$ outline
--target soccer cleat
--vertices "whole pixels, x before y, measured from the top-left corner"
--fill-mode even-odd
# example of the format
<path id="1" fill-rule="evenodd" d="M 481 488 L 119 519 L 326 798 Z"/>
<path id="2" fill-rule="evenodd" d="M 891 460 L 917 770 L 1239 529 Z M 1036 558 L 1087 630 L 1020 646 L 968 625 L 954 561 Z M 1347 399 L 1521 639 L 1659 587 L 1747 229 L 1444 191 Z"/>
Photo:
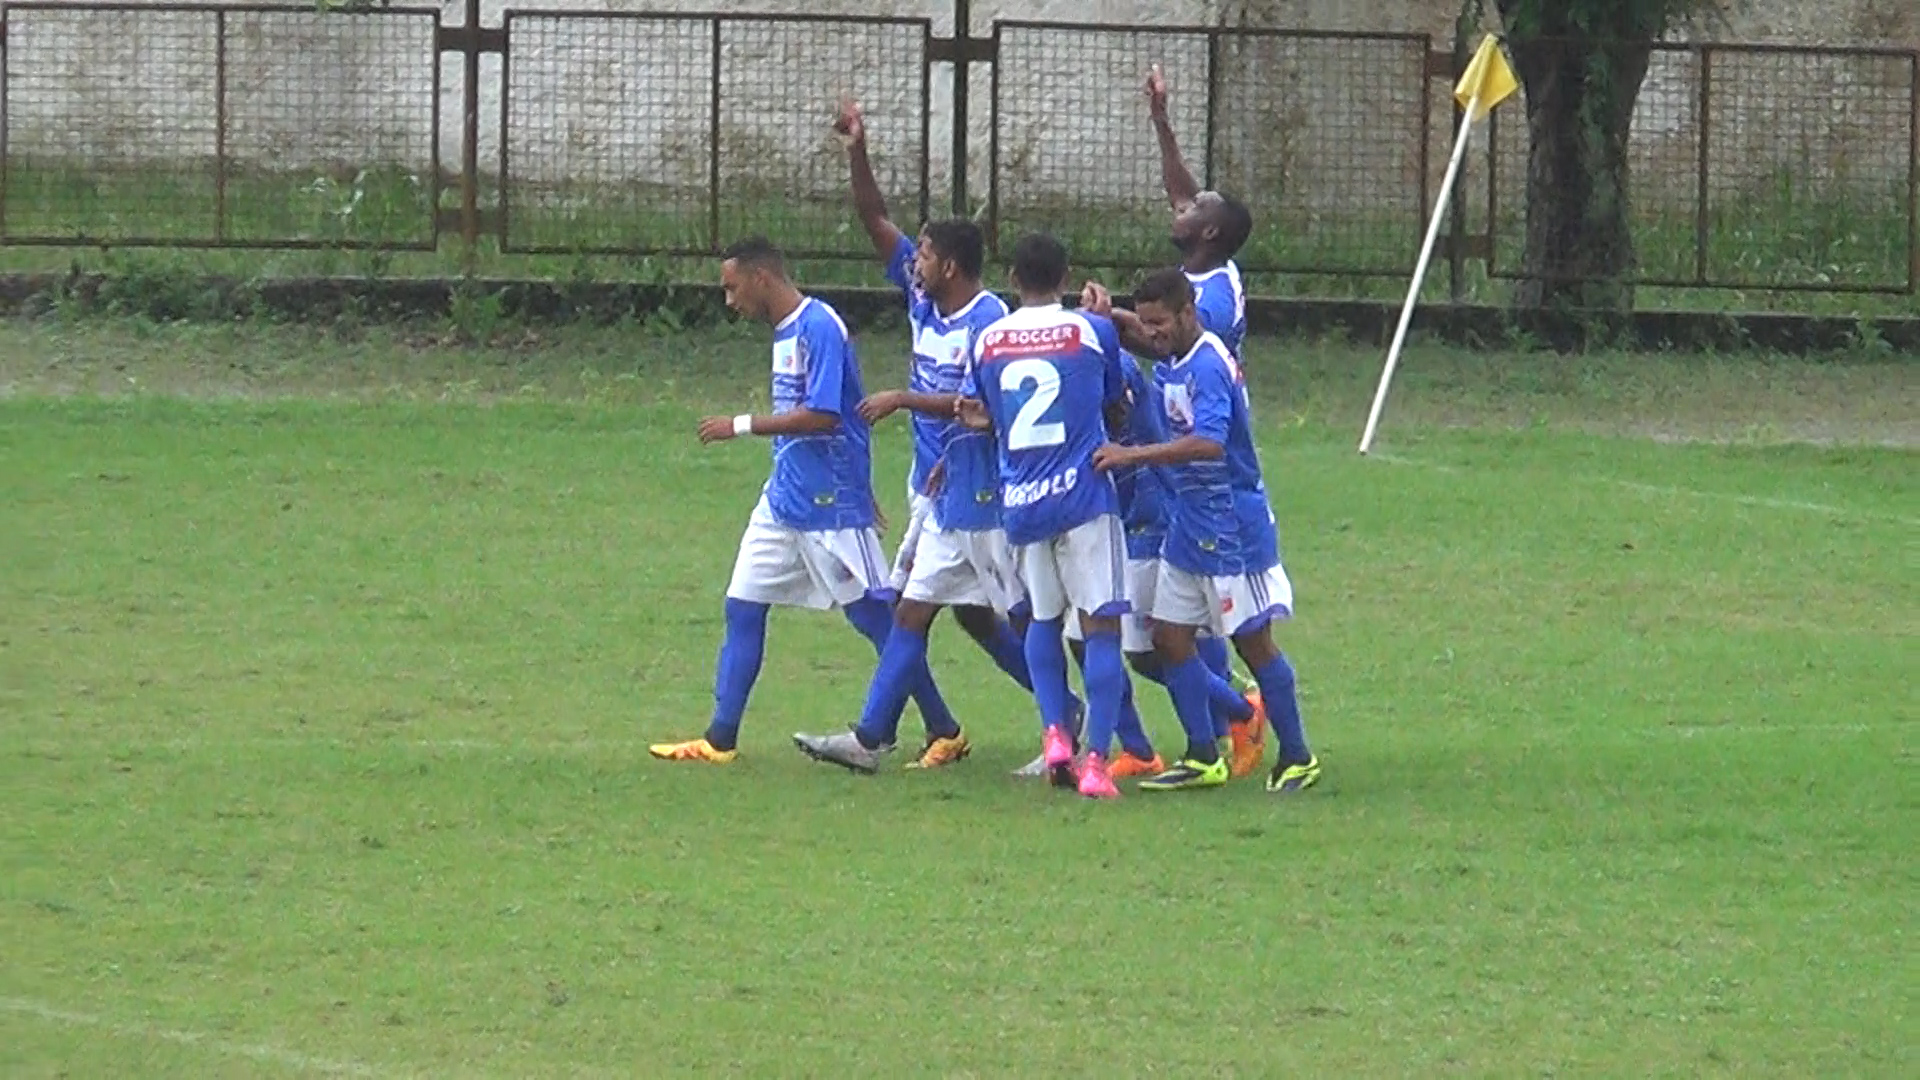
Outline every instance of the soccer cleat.
<path id="1" fill-rule="evenodd" d="M 1229 778 L 1229 766 L 1223 758 L 1210 763 L 1204 763 L 1188 759 L 1182 759 L 1160 774 L 1149 777 L 1138 784 L 1142 791 L 1172 791 L 1225 785 Z"/>
<path id="2" fill-rule="evenodd" d="M 1267 719 L 1261 694 L 1257 688 L 1244 694 L 1254 714 L 1247 722 L 1229 724 L 1231 748 L 1230 774 L 1236 778 L 1251 774 L 1258 768 L 1264 755 L 1265 733 Z"/>
<path id="3" fill-rule="evenodd" d="M 1161 756 L 1156 753 L 1151 759 L 1144 759 L 1123 751 L 1109 766 L 1109 773 L 1115 780 L 1137 777 L 1152 776 L 1166 771 L 1166 766 Z"/>
<path id="4" fill-rule="evenodd" d="M 963 732 L 957 732 L 953 737 L 930 738 L 920 756 L 908 764 L 906 768 L 919 769 L 934 769 L 959 762 L 970 755 L 971 747 Z"/>
<path id="5" fill-rule="evenodd" d="M 698 761 L 716 764 L 725 764 L 734 761 L 738 755 L 738 750 L 721 750 L 713 747 L 704 737 L 686 742 L 655 744 L 649 747 L 649 752 L 654 758 L 672 761 Z"/>
<path id="6" fill-rule="evenodd" d="M 1048 775 L 1049 771 L 1045 754 L 1043 753 L 1015 771 L 1011 774 L 1017 778 L 1038 778 Z M 1084 729 L 1085 714 L 1084 705 L 1076 699 L 1070 720 L 1074 741 L 1078 741 L 1079 736 Z"/>
<path id="7" fill-rule="evenodd" d="M 1089 798 L 1106 799 L 1118 798 L 1120 794 L 1109 772 L 1109 766 L 1101 754 L 1089 752 L 1079 771 L 1078 790 L 1081 795 Z"/>
<path id="8" fill-rule="evenodd" d="M 1303 791 L 1320 781 L 1321 767 L 1316 756 L 1312 756 L 1304 763 L 1277 762 L 1266 781 L 1266 790 L 1271 793 L 1285 794 Z"/>
<path id="9" fill-rule="evenodd" d="M 1050 725 L 1045 732 L 1042 758 L 1053 786 L 1067 788 L 1075 787 L 1074 764 L 1074 750 L 1072 742 L 1064 728 Z"/>
<path id="10" fill-rule="evenodd" d="M 869 775 L 876 772 L 883 750 L 865 748 L 851 730 L 830 735 L 818 736 L 799 734 L 793 736 L 794 743 L 799 750 L 815 760 L 840 766 L 855 772 Z"/>
<path id="11" fill-rule="evenodd" d="M 1258 682 L 1249 674 L 1240 671 L 1236 668 L 1230 667 L 1229 674 L 1229 680 L 1234 689 L 1243 695 L 1251 697 L 1259 693 Z"/>

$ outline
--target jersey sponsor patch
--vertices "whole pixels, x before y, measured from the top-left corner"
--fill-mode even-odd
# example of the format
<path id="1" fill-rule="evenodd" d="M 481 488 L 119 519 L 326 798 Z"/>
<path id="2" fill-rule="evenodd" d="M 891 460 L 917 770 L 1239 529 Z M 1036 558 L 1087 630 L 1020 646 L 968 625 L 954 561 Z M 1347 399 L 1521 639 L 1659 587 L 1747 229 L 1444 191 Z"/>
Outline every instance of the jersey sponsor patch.
<path id="1" fill-rule="evenodd" d="M 1062 323 L 1057 325 L 1032 328 L 1006 328 L 992 330 L 982 336 L 980 347 L 983 358 L 989 362 L 1005 358 L 1026 357 L 1052 357 L 1079 350 L 1082 346 L 1081 328 L 1075 323 Z"/>

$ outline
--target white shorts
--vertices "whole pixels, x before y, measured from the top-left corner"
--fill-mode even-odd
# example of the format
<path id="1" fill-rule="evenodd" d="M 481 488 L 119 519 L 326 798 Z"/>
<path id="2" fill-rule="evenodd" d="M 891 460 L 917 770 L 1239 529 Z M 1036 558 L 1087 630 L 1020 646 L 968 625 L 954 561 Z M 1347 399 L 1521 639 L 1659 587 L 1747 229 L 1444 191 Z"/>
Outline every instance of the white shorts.
<path id="1" fill-rule="evenodd" d="M 764 495 L 753 512 L 741 540 L 727 593 L 728 598 L 770 605 L 822 609 L 844 607 L 868 595 L 885 590 L 884 559 L 877 532 L 872 527 L 810 532 L 787 527 L 775 518 Z"/>
<path id="2" fill-rule="evenodd" d="M 963 606 L 990 607 L 1005 615 L 1027 598 L 1014 555 L 1002 529 L 969 531 L 944 529 L 934 515 L 928 515 L 918 534 L 918 542 L 910 558 L 911 572 L 900 594 L 907 599 L 948 607 Z"/>
<path id="3" fill-rule="evenodd" d="M 1020 576 L 1026 585 L 1036 621 L 1058 619 L 1074 611 L 1099 616 L 1125 615 L 1128 602 L 1124 533 L 1118 515 L 1103 514 L 1060 535 L 1035 543 L 1020 545 L 1016 550 Z"/>
<path id="4" fill-rule="evenodd" d="M 1126 566 L 1126 579 L 1129 601 L 1133 608 L 1122 620 L 1122 650 L 1129 654 L 1153 652 L 1151 615 L 1161 563 L 1159 559 L 1128 559 Z M 1065 628 L 1066 639 L 1072 641 L 1084 641 L 1084 635 L 1078 619 L 1068 619 Z"/>
<path id="5" fill-rule="evenodd" d="M 1292 618 L 1294 597 L 1290 581 L 1280 563 L 1261 573 L 1215 577 L 1192 574 L 1162 561 L 1151 613 L 1155 621 L 1210 630 L 1220 636 L 1231 638 L 1259 621 L 1280 621 Z"/>
<path id="6" fill-rule="evenodd" d="M 915 557 L 915 550 L 925 525 L 931 514 L 933 503 L 931 498 L 913 491 L 909 485 L 908 498 L 909 513 L 905 531 L 892 566 L 889 586 L 896 592 L 903 592 L 908 582 Z"/>

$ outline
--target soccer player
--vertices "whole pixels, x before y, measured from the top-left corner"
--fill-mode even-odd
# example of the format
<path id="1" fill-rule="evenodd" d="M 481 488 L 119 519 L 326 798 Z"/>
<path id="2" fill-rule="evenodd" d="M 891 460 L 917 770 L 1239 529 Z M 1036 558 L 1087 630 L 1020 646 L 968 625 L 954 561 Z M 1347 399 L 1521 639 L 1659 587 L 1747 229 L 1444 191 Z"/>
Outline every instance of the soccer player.
<path id="1" fill-rule="evenodd" d="M 1109 440 L 1109 426 L 1123 427 L 1126 401 L 1116 330 L 1105 316 L 1068 311 L 1060 305 L 1069 269 L 1066 249 L 1053 237 L 1029 234 L 1013 247 L 1012 279 L 1022 306 L 980 334 L 959 415 L 970 428 L 993 431 L 999 452 L 1003 522 L 1030 597 L 1033 613 L 1024 644 L 1044 729 L 1043 757 L 1056 786 L 1075 784 L 1072 716 L 1063 625 L 1069 616 L 1079 619 L 1086 638 L 1087 751 L 1076 782 L 1083 796 L 1117 797 L 1107 759 L 1129 683 L 1120 641 L 1121 618 L 1129 609 L 1125 577 L 1125 545 L 1116 490 L 1111 478 L 1094 469 L 1093 455 Z"/>
<path id="2" fill-rule="evenodd" d="M 1217 192 L 1203 191 L 1183 159 L 1168 116 L 1168 86 L 1160 66 L 1153 65 L 1146 80 L 1145 93 L 1160 152 L 1163 185 L 1175 215 L 1169 238 L 1182 257 L 1182 268 L 1194 288 L 1201 327 L 1220 338 L 1238 364 L 1246 333 L 1245 289 L 1235 257 L 1251 235 L 1251 212 L 1238 200 Z M 1252 720 L 1230 722 L 1226 729 L 1232 745 L 1231 770 L 1236 777 L 1256 770 L 1264 755 L 1265 714 L 1255 696 L 1256 715 Z M 1088 284 L 1082 305 L 1111 314 L 1125 346 L 1150 355 L 1154 347 L 1132 312 L 1112 308 L 1108 290 L 1097 284 Z M 1197 646 L 1209 669 L 1224 680 L 1237 681 L 1224 641 L 1203 634 Z"/>
<path id="3" fill-rule="evenodd" d="M 1171 438 L 1155 446 L 1104 446 L 1095 458 L 1102 470 L 1142 466 L 1163 466 L 1172 486 L 1172 507 L 1153 606 L 1154 632 L 1178 715 L 1188 734 L 1187 755 L 1164 773 L 1141 782 L 1145 790 L 1168 790 L 1224 784 L 1230 771 L 1218 755 L 1209 708 L 1207 669 L 1194 650 L 1198 630 L 1208 626 L 1231 641 L 1258 681 L 1280 748 L 1266 788 L 1275 793 L 1299 792 L 1319 781 L 1321 766 L 1307 745 L 1295 690 L 1295 672 L 1272 639 L 1272 621 L 1292 617 L 1293 590 L 1280 560 L 1275 526 L 1252 437 L 1247 393 L 1235 359 L 1222 340 L 1201 327 L 1192 286 L 1180 270 L 1167 270 L 1148 277 L 1135 292 L 1136 314 L 1158 352 L 1174 359 L 1155 365 L 1154 389 Z"/>
<path id="4" fill-rule="evenodd" d="M 704 737 L 649 747 L 655 758 L 723 764 L 736 759 L 738 728 L 762 661 L 769 610 L 774 605 L 819 609 L 837 608 L 879 650 L 890 631 L 891 609 L 870 484 L 870 430 L 857 411 L 863 384 L 844 321 L 825 302 L 802 294 L 789 280 L 780 251 L 763 238 L 736 243 L 723 254 L 721 277 L 727 305 L 743 316 L 773 326 L 771 415 L 709 416 L 700 422 L 698 433 L 703 445 L 755 434 L 772 439 L 772 471 L 741 540 L 725 603 L 726 632 L 717 663 L 714 712 Z M 911 675 L 915 700 L 933 738 L 954 738 L 960 732 L 923 663 Z"/>
<path id="5" fill-rule="evenodd" d="M 1024 613 L 1025 596 L 1000 519 L 998 463 L 992 438 L 955 423 L 959 391 L 978 333 L 1007 314 L 1006 304 L 981 285 L 985 241 L 978 226 L 962 218 L 929 223 L 916 245 L 889 218 L 868 159 L 862 118 L 856 103 L 845 102 L 836 129 L 848 145 L 855 205 L 890 279 L 905 294 L 914 344 L 909 390 L 877 392 L 860 404 L 861 416 L 874 423 L 903 408 L 912 413 L 915 459 L 909 490 L 914 512 L 896 564 L 895 582 L 902 592 L 860 722 L 853 731 L 826 735 L 795 734 L 796 746 L 811 757 L 864 773 L 876 771 L 881 754 L 893 744 L 914 671 L 925 663 L 928 630 L 940 610 L 952 606 L 956 619 L 1010 677 L 1032 691 L 1022 640 L 1000 613 Z M 925 769 L 964 759 L 971 748 L 963 735 L 929 740 L 916 763 Z"/>
<path id="6" fill-rule="evenodd" d="M 1113 470 L 1126 533 L 1128 590 L 1132 611 L 1123 619 L 1122 646 L 1134 673 L 1164 687 L 1167 681 L 1153 642 L 1150 616 L 1168 522 L 1168 486 L 1162 470 L 1151 466 L 1130 466 Z M 1127 426 L 1114 437 L 1122 445 L 1153 445 L 1167 441 L 1165 422 L 1147 375 L 1133 354 L 1122 352 L 1122 367 L 1130 404 Z M 1157 775 L 1167 770 L 1144 731 L 1129 685 L 1117 733 L 1124 752 L 1112 761 L 1110 771 L 1114 778 Z M 1210 669 L 1209 696 L 1217 737 L 1226 738 L 1234 727 L 1256 723 L 1261 706 L 1257 691 L 1242 691 Z M 1229 761 L 1234 776 L 1246 775 L 1260 763 L 1257 747 L 1249 762 L 1236 741 L 1236 756 Z M 1069 624 L 1066 632 L 1078 655 L 1084 656 L 1077 625 Z"/>

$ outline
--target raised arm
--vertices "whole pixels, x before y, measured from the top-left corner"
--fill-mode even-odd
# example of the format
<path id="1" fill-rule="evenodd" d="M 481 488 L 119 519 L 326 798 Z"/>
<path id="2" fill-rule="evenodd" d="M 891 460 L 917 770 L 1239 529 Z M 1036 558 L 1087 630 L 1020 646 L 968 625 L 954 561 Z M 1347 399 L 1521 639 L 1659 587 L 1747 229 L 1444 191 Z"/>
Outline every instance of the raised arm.
<path id="1" fill-rule="evenodd" d="M 1172 208 L 1177 212 L 1189 206 L 1201 191 L 1199 185 L 1182 158 L 1168 115 L 1168 89 L 1162 68 L 1156 63 L 1150 70 L 1145 87 L 1150 116 L 1155 130 L 1161 159 L 1163 183 Z"/>
<path id="2" fill-rule="evenodd" d="M 848 151 L 851 187 L 855 208 L 881 262 L 891 264 L 905 235 L 889 218 L 886 203 L 874 176 L 868 152 L 863 115 L 857 102 L 843 98 L 834 129 Z"/>
<path id="3" fill-rule="evenodd" d="M 1136 314 L 1130 310 L 1114 307 L 1110 292 L 1104 285 L 1089 280 L 1083 288 L 1080 305 L 1085 310 L 1108 317 L 1115 325 L 1121 345 L 1135 355 L 1156 356 L 1157 351 L 1145 332 Z"/>

